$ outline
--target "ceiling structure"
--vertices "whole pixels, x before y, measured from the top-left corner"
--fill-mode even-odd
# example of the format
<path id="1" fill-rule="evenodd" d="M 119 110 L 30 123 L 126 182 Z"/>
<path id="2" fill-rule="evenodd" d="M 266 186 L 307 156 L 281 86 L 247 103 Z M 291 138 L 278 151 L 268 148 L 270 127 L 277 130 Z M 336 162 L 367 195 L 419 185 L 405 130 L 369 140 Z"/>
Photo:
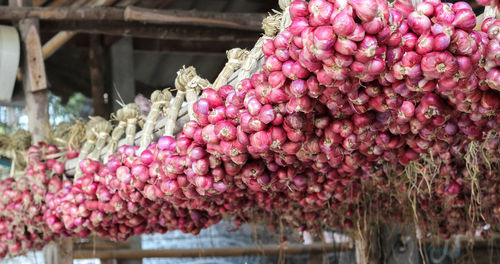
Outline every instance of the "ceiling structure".
<path id="1" fill-rule="evenodd" d="M 241 30 L 195 27 L 183 27 L 179 29 L 167 25 L 163 26 L 134 23 L 128 23 L 122 31 L 131 31 L 134 51 L 133 58 L 136 93 L 141 93 L 147 96 L 154 90 L 173 86 L 177 70 L 184 65 L 191 65 L 195 66 L 199 75 L 212 81 L 216 78 L 226 61 L 225 51 L 234 47 L 251 48 L 262 33 L 261 30 Z M 115 34 L 113 29 L 121 30 L 125 23 L 105 23 L 99 22 L 97 26 L 85 21 L 60 21 L 40 20 L 40 26 L 41 42 L 45 43 L 61 30 L 77 29 L 79 33 L 45 61 L 46 72 L 51 92 L 62 97 L 63 101 L 76 92 L 80 92 L 91 98 L 91 85 L 89 69 L 89 41 L 91 33 L 112 33 L 99 35 L 104 49 L 104 72 L 107 90 L 112 88 L 109 48 L 121 38 L 121 33 Z M 265 14 L 279 9 L 277 1 L 261 0 L 32 0 L 33 6 L 53 8 L 91 7 L 97 5 L 119 8 L 130 6 L 152 9 L 175 10 L 186 10 L 228 13 L 256 13 Z M 18 82 L 13 100 L 22 97 L 22 84 Z M 0 0 L 0 5 L 8 6 L 9 0 Z M 181 33 L 171 35 L 169 30 Z M 166 32 L 167 38 L 162 36 L 161 32 Z M 134 26 L 130 30 L 129 25 Z"/>

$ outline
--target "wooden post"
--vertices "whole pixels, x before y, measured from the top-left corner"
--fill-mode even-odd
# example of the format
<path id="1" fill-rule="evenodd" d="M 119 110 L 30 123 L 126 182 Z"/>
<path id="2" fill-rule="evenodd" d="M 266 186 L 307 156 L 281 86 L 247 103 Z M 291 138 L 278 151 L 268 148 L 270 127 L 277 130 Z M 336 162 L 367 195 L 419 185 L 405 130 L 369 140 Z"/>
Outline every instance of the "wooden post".
<path id="1" fill-rule="evenodd" d="M 28 116 L 29 130 L 32 135 L 32 142 L 36 143 L 45 139 L 50 130 L 48 107 L 49 106 L 47 86 L 43 55 L 38 26 L 38 19 L 32 18 L 25 18 L 19 22 L 19 28 L 23 44 L 24 58 L 22 68 L 22 73 L 23 87 L 26 104 L 26 111 Z M 52 243 L 48 245 L 44 248 L 44 258 L 46 264 L 72 264 L 73 260 L 73 246 L 71 238 L 63 238 L 59 245 Z M 11 0 L 8 5 L 15 6 L 26 6 L 31 5 L 31 1 L 21 0 L 15 1 Z"/>
<path id="2" fill-rule="evenodd" d="M 322 252 L 311 252 L 308 257 L 308 259 L 307 264 L 319 264 L 326 263 L 325 260 L 326 255 Z M 306 245 L 307 244 L 322 244 L 321 239 L 316 235 L 311 234 L 311 233 L 306 231 L 305 233 L 304 231 L 304 240 L 306 240 L 306 237 L 312 241 L 304 241 Z"/>
<path id="3" fill-rule="evenodd" d="M 38 27 L 38 19 L 34 18 L 29 18 L 20 21 L 20 26 L 22 38 L 24 43 L 25 59 L 25 69 L 29 70 L 24 72 L 24 78 L 27 78 L 30 84 L 29 86 L 30 92 L 34 92 L 46 89 L 47 85 L 44 63 L 43 62 L 43 56 L 40 39 Z"/>
<path id="4" fill-rule="evenodd" d="M 52 243 L 45 246 L 43 250 L 44 254 L 44 264 L 73 264 L 73 244 L 72 240 L 69 236 L 68 238 L 62 238 L 60 244 Z"/>
<path id="5" fill-rule="evenodd" d="M 355 259 L 357 264 L 368 264 L 368 258 L 367 254 L 368 242 L 358 237 L 358 238 L 355 239 Z"/>
<path id="6" fill-rule="evenodd" d="M 101 260 L 101 264 L 118 264 L 117 259 L 101 259 L 100 262 Z"/>
<path id="7" fill-rule="evenodd" d="M 15 111 L 16 111 L 16 108 L 12 106 L 8 107 L 6 107 L 6 110 L 7 118 L 6 122 L 9 127 L 14 127 L 17 125 L 18 121 Z"/>
<path id="8" fill-rule="evenodd" d="M 383 263 L 391 264 L 404 263 L 421 263 L 421 259 L 418 241 L 415 235 L 415 230 L 410 225 L 396 224 L 384 224 L 381 229 L 381 236 L 383 239 L 381 244 L 382 248 L 381 249 L 384 255 L 384 259 Z"/>
<path id="9" fill-rule="evenodd" d="M 128 241 L 130 244 L 130 248 L 133 250 L 141 250 L 142 248 L 142 241 L 141 236 L 134 236 L 130 238 L 129 237 Z M 142 264 L 142 258 L 138 258 L 140 259 L 122 259 L 118 260 L 117 264 Z"/>
<path id="10" fill-rule="evenodd" d="M 326 260 L 327 256 L 324 253 L 320 252 L 316 252 L 314 253 L 310 253 L 308 259 L 308 264 L 320 264 L 327 263 Z"/>
<path id="11" fill-rule="evenodd" d="M 124 37 L 113 45 L 112 44 L 111 50 L 112 72 L 112 93 L 111 100 L 112 98 L 113 112 L 121 108 L 117 101 L 123 100 L 125 104 L 134 102 L 135 92 L 134 63 L 133 65 L 133 51 L 132 38 L 128 37 Z"/>
<path id="12" fill-rule="evenodd" d="M 38 30 L 38 20 L 33 18 L 28 18 L 20 21 L 19 26 L 24 48 L 23 75 L 23 84 L 26 103 L 26 107 L 29 123 L 29 130 L 32 134 L 33 144 L 42 141 L 49 132 L 48 94 L 45 76 L 45 71 Z"/>
<path id="13" fill-rule="evenodd" d="M 370 225 L 370 229 L 362 234 L 357 233 L 354 238 L 355 254 L 356 264 L 374 264 L 381 263 L 381 251 L 379 239 L 380 239 L 379 232 L 378 228 L 371 226 Z"/>
<path id="14" fill-rule="evenodd" d="M 93 104 L 94 114 L 105 118 L 109 117 L 108 105 L 104 102 L 104 94 L 105 90 L 103 69 L 104 63 L 103 54 L 103 50 L 101 42 L 101 35 L 90 35 L 89 62 L 90 68 L 91 90 Z"/>

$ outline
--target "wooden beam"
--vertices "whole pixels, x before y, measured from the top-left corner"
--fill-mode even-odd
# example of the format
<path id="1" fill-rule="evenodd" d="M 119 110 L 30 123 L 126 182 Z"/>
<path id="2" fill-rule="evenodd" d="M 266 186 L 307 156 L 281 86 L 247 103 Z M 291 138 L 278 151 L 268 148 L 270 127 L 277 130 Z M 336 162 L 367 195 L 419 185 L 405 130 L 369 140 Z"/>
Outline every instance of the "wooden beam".
<path id="1" fill-rule="evenodd" d="M 86 21 L 91 20 L 109 20 L 113 21 L 118 20 L 123 20 L 124 9 L 120 8 L 102 8 L 80 7 L 76 8 L 70 7 L 49 8 L 45 7 L 12 7 L 0 6 L 0 20 L 19 20 L 28 17 L 36 17 L 40 20 L 54 20 L 59 21 L 78 20 L 82 20 Z"/>
<path id="2" fill-rule="evenodd" d="M 13 100 L 9 102 L 0 102 L 0 106 L 4 106 L 12 108 L 25 108 L 26 106 L 26 104 L 24 98 L 17 100 Z"/>
<path id="3" fill-rule="evenodd" d="M 91 90 L 93 107 L 95 115 L 101 116 L 105 118 L 109 117 L 108 107 L 104 100 L 105 87 L 104 82 L 104 77 L 103 68 L 104 66 L 103 49 L 100 35 L 90 35 L 89 60 L 89 68 L 91 83 Z"/>
<path id="4" fill-rule="evenodd" d="M 194 41 L 224 41 L 231 42 L 240 41 L 245 42 L 256 41 L 260 36 L 260 32 L 218 28 L 206 28 L 194 26 L 182 26 L 152 25 L 144 26 L 144 24 L 136 22 L 105 21 L 69 21 L 65 23 L 61 23 L 53 21 L 44 21 L 41 28 L 46 32 L 63 31 L 65 30 L 83 33 L 122 36 L 128 36 L 144 38 L 159 39 Z"/>
<path id="5" fill-rule="evenodd" d="M 104 8 L 89 8 L 85 7 L 77 8 L 63 8 L 27 7 L 10 7 L 0 6 L 0 20 L 19 20 L 28 17 L 37 17 L 41 20 L 70 21 L 91 21 L 100 20 L 105 22 L 114 21 L 132 21 L 151 24 L 180 25 L 186 25 L 208 27 L 228 28 L 241 30 L 260 31 L 262 20 L 267 15 L 260 13 L 226 13 L 201 11 L 171 10 L 158 10 L 135 7 L 119 8 L 110 7 Z"/>
<path id="6" fill-rule="evenodd" d="M 127 21 L 134 21 L 146 23 L 161 24 L 187 25 L 202 26 L 240 29 L 247 30 L 260 30 L 262 26 L 262 21 L 266 15 L 264 14 L 238 13 L 223 13 L 205 12 L 192 10 L 188 11 L 182 10 L 155 10 L 130 6 L 125 9 L 124 18 Z"/>
<path id="7" fill-rule="evenodd" d="M 128 242 L 122 242 L 100 239 L 102 238 L 95 238 L 95 240 L 93 240 L 82 242 L 78 241 L 74 241 L 74 249 L 81 250 L 90 250 L 115 249 L 119 249 L 130 248 L 130 243 Z"/>
<path id="8" fill-rule="evenodd" d="M 237 39 L 233 41 L 216 40 L 210 41 L 195 41 L 173 40 L 168 40 L 133 37 L 133 43 L 134 51 L 144 52 L 165 53 L 188 53 L 193 54 L 221 56 L 226 57 L 226 51 L 233 48 L 252 48 L 255 43 L 255 39 L 244 41 Z M 89 47 L 89 34 L 79 34 L 66 44 L 65 47 L 76 49 L 83 49 L 87 50 Z M 121 39 L 121 36 L 114 36 L 108 35 L 103 37 L 102 43 L 104 47 L 109 47 Z M 42 32 L 42 40 L 47 39 L 50 32 Z M 48 68 L 46 73 L 50 74 Z"/>
<path id="9" fill-rule="evenodd" d="M 255 40 L 247 41 L 238 40 L 232 41 L 194 41 L 172 40 L 147 39 L 143 38 L 134 38 L 133 45 L 134 43 L 134 50 L 139 51 L 165 52 L 182 53 L 211 54 L 225 56 L 226 51 L 236 47 L 243 48 L 251 48 L 255 44 Z"/>
<path id="10" fill-rule="evenodd" d="M 282 248 L 278 245 L 249 246 L 243 247 L 209 248 L 200 249 L 196 248 L 188 249 L 145 250 L 108 250 L 102 251 L 82 250 L 75 251 L 74 255 L 75 259 L 86 259 L 90 258 L 111 259 L 127 259 L 150 258 L 182 258 L 225 257 L 238 256 L 275 255 L 284 254 L 288 255 L 307 254 L 315 253 L 318 254 L 332 252 L 347 251 L 352 249 L 348 245 L 340 244 L 331 244 L 315 243 L 310 245 L 293 244 Z"/>

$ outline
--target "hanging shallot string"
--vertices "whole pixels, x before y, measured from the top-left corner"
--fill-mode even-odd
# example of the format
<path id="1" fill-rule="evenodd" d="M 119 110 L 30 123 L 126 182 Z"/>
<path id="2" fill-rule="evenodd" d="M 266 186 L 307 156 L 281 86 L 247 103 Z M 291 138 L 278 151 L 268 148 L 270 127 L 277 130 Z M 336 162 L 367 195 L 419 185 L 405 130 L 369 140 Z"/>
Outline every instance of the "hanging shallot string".
<path id="1" fill-rule="evenodd" d="M 139 156 L 148 146 L 151 142 L 153 138 L 153 132 L 154 126 L 160 115 L 162 107 L 168 107 L 172 98 L 172 94 L 166 89 L 163 91 L 157 90 L 152 93 L 151 98 L 152 105 L 144 126 L 143 132 L 140 143 L 140 147 L 138 152 Z"/>

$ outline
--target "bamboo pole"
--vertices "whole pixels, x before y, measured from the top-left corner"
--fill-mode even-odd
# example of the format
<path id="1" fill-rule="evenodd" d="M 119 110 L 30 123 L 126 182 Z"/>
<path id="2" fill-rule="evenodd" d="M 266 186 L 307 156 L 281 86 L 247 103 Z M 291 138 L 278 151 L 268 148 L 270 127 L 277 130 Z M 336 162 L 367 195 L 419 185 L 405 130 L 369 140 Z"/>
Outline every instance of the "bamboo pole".
<path id="1" fill-rule="evenodd" d="M 52 55 L 66 43 L 74 36 L 76 35 L 76 32 L 66 31 L 62 31 L 60 32 L 59 32 L 52 38 L 43 45 L 42 50 L 43 54 L 43 58 L 46 59 L 50 57 Z"/>
<path id="2" fill-rule="evenodd" d="M 84 250 L 79 250 L 74 252 L 74 259 L 81 259 L 97 258 L 104 259 L 129 259 L 152 258 L 180 258 L 219 257 L 242 256 L 269 255 L 273 255 L 286 254 L 290 255 L 301 254 L 321 253 L 347 251 L 351 250 L 348 244 L 331 244 L 315 243 L 310 245 L 294 244 L 282 248 L 278 245 L 265 245 L 257 247 L 253 246 L 239 247 L 213 248 L 209 248 L 201 249 L 197 248 L 189 249 L 177 249 L 155 250 L 104 250 L 100 251 Z"/>

